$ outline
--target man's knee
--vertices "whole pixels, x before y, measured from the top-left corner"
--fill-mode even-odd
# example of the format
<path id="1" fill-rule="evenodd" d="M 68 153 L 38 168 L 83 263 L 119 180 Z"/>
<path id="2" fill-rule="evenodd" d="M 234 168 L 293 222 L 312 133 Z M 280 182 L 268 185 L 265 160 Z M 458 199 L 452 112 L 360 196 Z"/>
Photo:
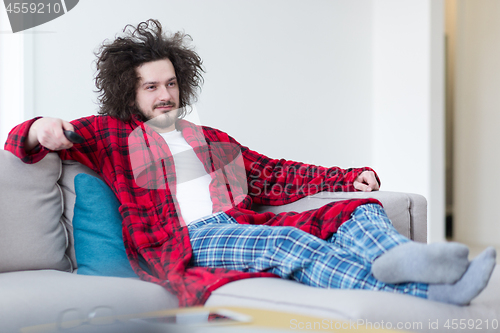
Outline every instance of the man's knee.
<path id="1" fill-rule="evenodd" d="M 294 227 L 273 227 L 272 237 L 274 246 L 284 249 L 289 249 L 296 246 L 301 246 L 301 244 L 305 246 L 312 245 L 317 239 L 319 242 L 319 239 L 312 235 L 306 232 Z M 319 244 L 316 246 L 320 246 Z"/>

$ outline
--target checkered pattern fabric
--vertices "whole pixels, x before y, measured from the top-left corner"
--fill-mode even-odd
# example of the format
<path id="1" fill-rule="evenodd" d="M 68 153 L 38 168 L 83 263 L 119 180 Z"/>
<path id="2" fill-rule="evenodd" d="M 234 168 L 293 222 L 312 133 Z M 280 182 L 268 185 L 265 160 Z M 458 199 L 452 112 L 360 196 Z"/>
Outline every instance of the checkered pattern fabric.
<path id="1" fill-rule="evenodd" d="M 367 264 L 371 264 L 375 259 L 395 246 L 411 241 L 402 235 L 396 230 L 387 216 L 383 208 L 380 205 L 368 204 L 359 207 L 355 210 L 350 219 L 343 224 L 332 237 L 328 238 L 327 241 L 341 248 L 354 253 L 359 258 L 364 260 Z"/>
<path id="2" fill-rule="evenodd" d="M 349 221 L 345 222 L 331 239 L 324 241 L 312 235 L 293 227 L 286 227 L 258 225 L 240 225 L 231 217 L 222 212 L 192 223 L 188 226 L 193 252 L 191 263 L 194 266 L 223 268 L 247 272 L 270 272 L 283 278 L 296 280 L 307 285 L 326 288 L 378 290 L 401 293 L 427 298 L 427 284 L 416 283 L 386 284 L 375 279 L 371 273 L 371 264 L 378 256 L 399 244 L 409 241 L 394 229 L 382 208 L 378 205 L 364 205 L 357 208 Z"/>

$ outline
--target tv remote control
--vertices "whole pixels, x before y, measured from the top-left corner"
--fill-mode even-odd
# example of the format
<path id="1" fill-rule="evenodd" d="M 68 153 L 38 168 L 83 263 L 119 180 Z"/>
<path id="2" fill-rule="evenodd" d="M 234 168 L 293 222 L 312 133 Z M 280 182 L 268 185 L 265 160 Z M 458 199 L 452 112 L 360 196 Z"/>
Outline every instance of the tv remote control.
<path id="1" fill-rule="evenodd" d="M 66 130 L 64 130 L 64 133 L 67 139 L 72 142 L 80 144 L 84 142 L 84 138 L 78 134 L 72 131 Z"/>

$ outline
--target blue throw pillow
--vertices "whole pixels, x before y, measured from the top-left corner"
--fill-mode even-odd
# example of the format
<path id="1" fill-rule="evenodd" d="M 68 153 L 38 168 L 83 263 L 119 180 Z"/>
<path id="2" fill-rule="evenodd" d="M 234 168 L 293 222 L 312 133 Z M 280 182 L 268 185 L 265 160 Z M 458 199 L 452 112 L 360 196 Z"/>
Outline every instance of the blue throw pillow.
<path id="1" fill-rule="evenodd" d="M 75 184 L 76 200 L 74 208 L 74 216 L 73 220 L 75 251 L 78 268 L 77 274 L 122 277 L 137 277 L 130 264 L 125 251 L 122 233 L 122 218 L 119 212 L 120 204 L 112 191 L 102 180 L 90 175 L 82 173 L 75 176 Z"/>

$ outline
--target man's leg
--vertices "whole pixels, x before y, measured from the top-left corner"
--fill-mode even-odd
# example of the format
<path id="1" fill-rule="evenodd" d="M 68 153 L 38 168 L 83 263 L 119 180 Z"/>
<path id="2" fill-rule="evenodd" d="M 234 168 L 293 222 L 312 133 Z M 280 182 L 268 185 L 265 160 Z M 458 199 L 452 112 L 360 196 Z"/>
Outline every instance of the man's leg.
<path id="1" fill-rule="evenodd" d="M 379 280 L 386 283 L 416 282 L 445 284 L 454 283 L 463 276 L 469 264 L 468 257 L 468 248 L 464 245 L 456 243 L 449 243 L 425 244 L 413 242 L 397 232 L 381 207 L 375 204 L 359 206 L 350 219 L 342 225 L 329 241 L 343 248 L 349 249 L 372 264 L 372 273 Z"/>
<path id="2" fill-rule="evenodd" d="M 370 263 L 357 255 L 293 227 L 275 227 L 256 225 L 241 225 L 225 214 L 217 214 L 214 218 L 210 218 L 205 221 L 195 222 L 189 225 L 190 238 L 193 250 L 192 266 L 218 267 L 242 271 L 253 272 L 267 271 L 288 279 L 292 279 L 311 286 L 327 288 L 382 290 L 407 294 L 427 298 L 427 284 L 415 283 L 407 283 L 395 285 L 383 283 L 372 276 Z"/>

